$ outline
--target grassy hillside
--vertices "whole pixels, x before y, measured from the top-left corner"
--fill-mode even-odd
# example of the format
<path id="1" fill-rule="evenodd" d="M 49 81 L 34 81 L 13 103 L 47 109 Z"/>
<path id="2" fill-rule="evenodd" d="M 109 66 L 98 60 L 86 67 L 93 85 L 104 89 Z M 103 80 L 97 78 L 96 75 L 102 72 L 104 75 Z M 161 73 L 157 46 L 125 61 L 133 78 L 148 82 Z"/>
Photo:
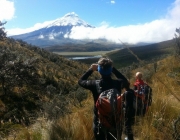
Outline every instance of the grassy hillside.
<path id="1" fill-rule="evenodd" d="M 6 39 L 0 42 L 0 84 L 0 116 L 1 120 L 0 129 L 0 138 L 9 135 L 13 131 L 17 130 L 22 129 L 27 126 L 30 126 L 36 122 L 38 117 L 44 117 L 48 119 L 53 120 L 63 116 L 71 112 L 69 108 L 70 105 L 75 106 L 80 106 L 82 100 L 86 99 L 87 95 L 87 91 L 78 86 L 77 82 L 84 69 L 85 71 L 88 67 L 86 65 L 79 63 L 75 61 L 71 61 L 63 57 L 49 52 L 43 49 L 33 46 L 21 41 L 16 41 L 12 39 Z M 79 94 L 76 94 L 75 91 L 78 91 Z"/>
<path id="2" fill-rule="evenodd" d="M 53 140 L 70 139 L 74 140 L 78 139 L 87 140 L 92 140 L 93 135 L 92 130 L 93 104 L 92 96 L 88 91 L 81 88 L 77 83 L 78 79 L 89 66 L 81 62 L 69 60 L 63 57 L 45 50 L 28 44 L 22 41 L 16 41 L 12 39 L 7 39 L 0 42 L 0 110 L 1 123 L 0 124 L 0 139 L 5 137 L 11 140 Z M 135 71 L 142 71 L 144 74 L 144 78 L 150 85 L 153 89 L 153 103 L 147 115 L 143 118 L 136 118 L 136 122 L 134 128 L 135 137 L 141 140 L 147 139 L 150 140 L 160 139 L 165 140 L 170 140 L 177 137 L 177 134 L 174 134 L 173 125 L 175 120 L 179 116 L 180 108 L 179 96 L 180 82 L 180 65 L 179 60 L 173 57 L 168 57 L 156 62 L 157 65 L 155 69 L 154 63 L 145 64 L 138 68 L 129 69 L 129 71 L 119 69 L 131 82 L 133 84 Z M 171 41 L 149 46 L 129 48 L 141 59 L 144 60 L 150 60 L 163 55 L 168 55 L 172 53 Z M 134 62 L 137 62 L 135 58 L 127 49 L 124 49 L 119 51 L 107 54 L 115 62 L 115 66 L 119 68 L 130 65 Z M 100 75 L 96 73 L 89 78 L 96 78 Z"/>
<path id="3" fill-rule="evenodd" d="M 143 78 L 146 79 L 147 74 L 151 73 L 147 80 L 148 84 L 152 87 L 153 93 L 153 100 L 152 105 L 149 110 L 145 117 L 136 117 L 135 125 L 133 127 L 134 134 L 135 136 L 135 140 L 177 140 L 180 138 L 180 119 L 176 124 L 175 122 L 178 117 L 180 117 L 180 100 L 179 102 L 180 96 L 180 65 L 179 60 L 173 57 L 169 57 L 157 62 L 157 70 L 155 73 L 153 68 L 153 64 L 149 64 L 143 67 L 131 71 L 132 76 L 138 71 L 143 72 L 144 76 Z M 77 139 L 88 140 L 92 140 L 93 133 L 92 132 L 92 123 L 93 111 L 92 112 L 93 105 L 93 101 L 91 93 L 88 99 L 83 102 L 83 107 L 81 108 L 74 109 L 75 111 L 73 114 L 60 119 L 56 124 L 53 124 L 50 135 L 50 139 L 54 140 L 63 139 L 71 139 L 75 140 Z M 133 85 L 134 79 L 134 75 L 130 79 L 131 85 Z M 177 132 L 176 134 L 173 127 L 176 127 Z"/>
<path id="4" fill-rule="evenodd" d="M 157 59 L 163 56 L 165 56 L 171 54 L 172 54 L 173 50 L 174 41 L 172 40 L 168 41 L 167 41 L 154 44 L 143 46 L 138 47 L 134 47 L 126 48 L 126 46 L 124 46 L 124 49 L 119 50 L 115 52 L 113 52 L 106 54 L 106 55 L 112 59 L 116 66 L 120 68 L 121 67 L 127 66 L 133 64 L 131 63 L 136 63 L 138 62 L 137 58 L 133 55 L 132 54 L 132 52 L 136 55 L 136 56 L 142 60 L 148 61 L 153 59 Z M 128 50 L 130 49 L 130 51 Z"/>
<path id="5" fill-rule="evenodd" d="M 173 57 L 169 57 L 157 62 L 157 70 L 158 71 L 154 72 L 153 65 L 149 64 L 148 66 L 142 67 L 133 71 L 132 70 L 133 75 L 138 71 L 142 71 L 144 74 L 144 80 L 148 74 L 151 73 L 150 78 L 146 80 L 151 86 L 153 90 L 153 103 L 146 117 L 142 118 L 137 118 L 137 122 L 135 126 L 134 127 L 134 131 L 136 135 L 140 140 L 147 139 L 152 140 L 156 139 L 165 140 L 171 140 L 175 139 L 180 138 L 179 131 L 180 133 L 180 119 L 179 121 L 177 125 L 176 125 L 178 133 L 175 133 L 174 129 L 173 128 L 175 124 L 175 120 L 179 117 L 180 117 L 180 84 L 180 69 L 179 60 L 177 58 Z M 133 76 L 130 81 L 133 85 L 134 78 L 133 80 Z"/>

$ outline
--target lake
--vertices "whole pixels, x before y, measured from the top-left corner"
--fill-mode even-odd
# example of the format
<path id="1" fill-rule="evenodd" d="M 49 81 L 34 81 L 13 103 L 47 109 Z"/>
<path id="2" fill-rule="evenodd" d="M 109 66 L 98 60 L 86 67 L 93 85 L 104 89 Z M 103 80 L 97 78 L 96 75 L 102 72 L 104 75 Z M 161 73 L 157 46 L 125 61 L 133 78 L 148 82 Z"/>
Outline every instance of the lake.
<path id="1" fill-rule="evenodd" d="M 98 58 L 102 57 L 102 55 L 98 55 L 94 56 L 85 56 L 71 57 L 67 57 L 68 59 L 77 60 L 85 59 Z"/>

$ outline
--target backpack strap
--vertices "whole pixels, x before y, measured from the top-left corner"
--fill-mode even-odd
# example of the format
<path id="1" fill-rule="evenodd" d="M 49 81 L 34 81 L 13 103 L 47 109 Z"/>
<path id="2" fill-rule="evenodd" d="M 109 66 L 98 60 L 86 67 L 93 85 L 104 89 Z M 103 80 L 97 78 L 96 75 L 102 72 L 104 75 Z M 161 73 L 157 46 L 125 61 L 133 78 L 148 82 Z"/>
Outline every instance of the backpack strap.
<path id="1" fill-rule="evenodd" d="M 118 82 L 114 82 L 113 80 L 113 89 L 114 87 L 117 91 L 118 90 L 119 93 L 118 95 L 121 96 L 122 90 L 122 84 L 121 82 L 120 88 L 121 86 L 121 89 L 119 91 L 118 88 L 116 88 L 120 86 L 116 83 Z"/>
<path id="2" fill-rule="evenodd" d="M 96 80 L 95 83 L 96 81 L 96 88 L 99 95 L 101 92 L 102 87 L 100 87 L 99 82 L 100 84 L 100 80 Z"/>

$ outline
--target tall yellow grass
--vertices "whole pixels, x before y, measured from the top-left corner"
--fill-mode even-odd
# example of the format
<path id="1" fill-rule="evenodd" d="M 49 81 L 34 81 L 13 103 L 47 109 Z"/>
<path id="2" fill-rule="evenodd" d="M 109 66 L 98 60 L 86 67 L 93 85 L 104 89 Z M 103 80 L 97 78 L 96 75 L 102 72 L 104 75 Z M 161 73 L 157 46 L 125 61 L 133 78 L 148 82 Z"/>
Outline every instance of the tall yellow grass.
<path id="1" fill-rule="evenodd" d="M 170 57 L 158 62 L 158 68 L 157 72 L 153 74 L 151 81 L 153 81 L 148 84 L 152 87 L 153 93 L 153 100 L 152 104 L 147 113 L 145 117 L 136 117 L 136 121 L 133 127 L 134 137 L 135 135 L 135 140 L 173 140 L 173 123 L 176 118 L 180 115 L 180 103 L 178 99 L 180 98 L 180 83 L 177 82 L 180 81 L 180 77 L 172 78 L 167 75 L 175 68 L 180 68 L 180 64 L 178 59 L 177 61 L 174 57 Z M 46 135 L 48 135 L 48 139 L 41 136 L 40 140 L 92 140 L 93 138 L 92 124 L 93 120 L 93 101 L 91 93 L 89 98 L 83 102 L 83 107 L 73 107 L 72 109 L 73 113 L 62 118 L 55 122 L 49 127 L 45 128 L 48 130 Z M 132 71 L 133 75 L 137 71 L 142 71 L 147 68 L 145 67 Z M 134 80 L 132 77 L 131 84 L 133 84 Z M 153 67 L 153 63 L 152 66 L 150 65 L 147 67 Z M 39 140 L 35 139 L 31 138 L 33 140 Z M 177 128 L 180 129 L 180 126 Z"/>
<path id="2" fill-rule="evenodd" d="M 152 87 L 153 91 L 153 102 L 147 114 L 144 118 L 138 118 L 138 122 L 136 123 L 135 124 L 134 129 L 134 133 L 136 137 L 140 140 L 173 140 L 172 136 L 174 131 L 173 130 L 173 123 L 175 119 L 177 119 L 178 115 L 180 115 L 180 101 L 179 103 L 180 95 L 180 85 L 175 79 L 168 76 L 168 73 L 172 72 L 173 68 L 180 68 L 179 60 L 177 60 L 173 57 L 169 57 L 158 63 L 158 70 L 153 76 L 151 80 L 153 82 L 149 85 Z"/>
<path id="3" fill-rule="evenodd" d="M 180 103 L 176 97 L 180 98 L 180 85 L 175 79 L 168 76 L 168 73 L 172 72 L 173 68 L 180 67 L 180 62 L 173 57 L 170 57 L 158 62 L 158 71 L 153 75 L 151 81 L 153 82 L 148 84 L 152 87 L 153 93 L 153 100 L 152 105 L 149 110 L 145 117 L 136 117 L 136 121 L 133 127 L 134 134 L 136 140 L 173 140 L 173 123 L 176 118 L 180 115 Z M 92 118 L 93 114 L 92 109 L 93 103 L 93 99 L 90 97 L 84 104 L 85 106 L 76 111 L 76 113 L 69 115 L 64 118 L 60 119 L 56 125 L 60 127 L 64 130 L 64 136 L 58 139 L 87 140 L 93 140 L 92 125 Z M 143 71 L 147 67 L 133 71 L 134 75 L 135 72 L 140 70 Z M 133 78 L 130 80 L 133 85 Z M 150 65 L 149 65 L 148 67 L 154 67 Z"/>
<path id="4" fill-rule="evenodd" d="M 50 133 L 50 139 L 53 140 L 92 140 L 93 138 L 93 133 L 92 129 L 93 121 L 93 109 L 92 98 L 91 96 L 83 103 L 83 107 L 77 108 L 73 108 L 73 113 L 64 117 L 59 119 L 56 123 L 53 124 Z"/>

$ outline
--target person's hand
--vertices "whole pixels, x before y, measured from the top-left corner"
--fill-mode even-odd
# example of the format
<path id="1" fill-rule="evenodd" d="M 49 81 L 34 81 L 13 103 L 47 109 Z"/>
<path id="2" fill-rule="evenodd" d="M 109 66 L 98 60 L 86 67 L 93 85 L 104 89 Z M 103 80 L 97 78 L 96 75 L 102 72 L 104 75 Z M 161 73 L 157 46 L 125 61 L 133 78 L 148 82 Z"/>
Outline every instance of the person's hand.
<path id="1" fill-rule="evenodd" d="M 98 64 L 92 64 L 90 68 L 94 71 L 97 71 L 98 67 Z"/>

